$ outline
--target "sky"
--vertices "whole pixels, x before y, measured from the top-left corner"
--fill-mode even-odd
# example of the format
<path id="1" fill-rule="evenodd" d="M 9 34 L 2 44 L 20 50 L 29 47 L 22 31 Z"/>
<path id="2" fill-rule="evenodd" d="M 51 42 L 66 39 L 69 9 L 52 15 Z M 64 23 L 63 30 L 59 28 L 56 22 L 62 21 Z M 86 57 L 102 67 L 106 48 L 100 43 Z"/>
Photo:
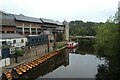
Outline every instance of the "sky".
<path id="1" fill-rule="evenodd" d="M 113 16 L 118 9 L 118 4 L 119 0 L 0 0 L 0 10 L 4 11 L 8 13 L 17 14 L 22 14 L 26 16 L 34 17 L 39 18 L 43 18 L 52 19 L 56 21 L 60 21 L 61 22 L 65 20 L 69 22 L 69 21 L 80 20 L 84 21 L 84 22 L 88 21 L 97 22 L 104 22 L 111 16 Z"/>

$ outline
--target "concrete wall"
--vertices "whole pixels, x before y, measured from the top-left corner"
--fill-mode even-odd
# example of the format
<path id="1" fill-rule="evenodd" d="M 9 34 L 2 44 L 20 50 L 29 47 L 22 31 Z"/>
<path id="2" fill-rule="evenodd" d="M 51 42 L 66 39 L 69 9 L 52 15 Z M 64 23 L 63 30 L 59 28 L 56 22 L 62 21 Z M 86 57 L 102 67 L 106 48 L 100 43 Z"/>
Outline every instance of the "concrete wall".
<path id="1" fill-rule="evenodd" d="M 24 60 L 25 60 L 36 57 L 36 56 L 40 56 L 48 53 L 48 48 L 48 44 L 41 44 L 43 45 L 39 45 L 30 47 L 30 49 L 27 49 L 26 47 L 26 54 L 25 52 L 24 56 L 18 57 L 18 62 L 20 62 Z M 50 47 L 50 51 L 54 50 L 53 49 L 52 46 L 53 48 L 53 44 L 51 44 L 49 45 Z M 15 63 L 15 58 L 11 58 L 11 62 L 10 60 L 11 63 Z"/>
<path id="2" fill-rule="evenodd" d="M 0 62 L 0 68 L 10 65 L 10 58 L 4 58 L 6 59 L 1 59 Z"/>
<path id="3" fill-rule="evenodd" d="M 65 26 L 64 36 L 65 40 L 69 41 L 69 23 L 68 23 L 65 21 L 63 22 Z"/>

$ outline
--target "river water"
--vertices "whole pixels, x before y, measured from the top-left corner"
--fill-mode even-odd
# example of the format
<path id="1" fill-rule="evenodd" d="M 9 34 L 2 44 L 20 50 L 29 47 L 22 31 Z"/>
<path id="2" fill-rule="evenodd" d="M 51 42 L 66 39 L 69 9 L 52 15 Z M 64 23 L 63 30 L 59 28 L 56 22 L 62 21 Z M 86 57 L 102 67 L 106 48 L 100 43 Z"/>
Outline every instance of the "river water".
<path id="1" fill-rule="evenodd" d="M 98 66 L 104 64 L 104 62 L 106 61 L 98 59 L 94 53 L 94 49 L 91 47 L 78 47 L 80 48 L 73 49 L 69 50 L 71 49 L 64 49 L 61 53 L 50 59 L 38 67 L 24 75 L 23 76 L 24 78 L 28 78 L 34 80 L 34 79 L 39 80 L 41 78 L 90 78 L 95 79 L 96 77 L 97 72 L 98 74 Z"/>
<path id="2" fill-rule="evenodd" d="M 38 77 L 40 78 L 95 78 L 95 76 L 97 73 L 97 67 L 99 64 L 103 64 L 105 62 L 100 60 L 96 57 L 97 56 L 91 54 L 87 54 L 83 55 L 70 52 L 71 53 L 68 53 L 67 61 L 69 62 L 65 63 L 68 65 L 64 65 L 64 64 L 58 67 L 58 68 L 51 72 L 43 76 Z"/>

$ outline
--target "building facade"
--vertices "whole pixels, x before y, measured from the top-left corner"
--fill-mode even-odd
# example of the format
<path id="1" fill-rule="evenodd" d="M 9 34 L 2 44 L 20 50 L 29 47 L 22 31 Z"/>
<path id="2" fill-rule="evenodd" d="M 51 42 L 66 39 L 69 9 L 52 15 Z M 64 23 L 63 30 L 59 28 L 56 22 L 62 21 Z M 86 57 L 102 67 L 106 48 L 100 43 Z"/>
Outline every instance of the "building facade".
<path id="1" fill-rule="evenodd" d="M 48 33 L 58 34 L 56 33 L 62 32 L 62 34 L 65 30 L 65 27 L 63 23 L 61 22 L 56 21 L 49 19 L 41 18 L 37 18 L 26 16 L 21 14 L 19 15 L 7 13 L 0 11 L 0 26 L 1 24 L 0 29 L 0 33 L 16 33 L 27 36 L 28 35 L 41 35 L 41 32 L 48 31 L 50 32 Z"/>
<path id="2" fill-rule="evenodd" d="M 16 25 L 14 20 L 14 16 L 10 14 L 0 11 L 0 33 L 16 33 Z"/>
<path id="3" fill-rule="evenodd" d="M 26 46 L 27 38 L 25 36 L 14 33 L 9 34 L 11 33 L 2 33 L 4 34 L 0 34 L 0 41 L 2 44 L 0 48 L 0 59 L 1 57 L 0 61 L 0 65 L 1 63 L 0 68 L 3 67 L 7 66 L 11 64 L 10 62 L 10 58 L 13 57 L 11 56 L 15 54 L 15 48 L 19 48 L 24 47 Z"/>
<path id="4" fill-rule="evenodd" d="M 15 19 L 16 27 L 16 32 L 23 35 L 39 35 L 40 34 L 42 30 L 41 29 L 42 23 L 40 19 L 31 17 L 25 16 L 21 14 L 19 15 L 14 15 Z"/>
<path id="5" fill-rule="evenodd" d="M 28 46 L 33 46 L 38 45 L 47 44 L 48 42 L 48 35 L 35 35 L 33 36 L 27 36 L 28 44 Z"/>
<path id="6" fill-rule="evenodd" d="M 34 35 L 44 35 L 46 36 L 47 34 L 48 38 L 48 41 L 52 43 L 53 42 L 54 44 L 59 37 L 59 35 L 57 34 L 61 33 L 63 35 L 62 38 L 65 38 L 60 40 L 65 40 L 69 41 L 69 24 L 66 22 L 60 22 L 49 19 L 41 18 L 36 18 L 27 16 L 20 14 L 21 15 L 12 14 L 1 12 L 1 16 L 0 19 L 1 19 L 0 23 L 1 21 L 0 25 L 1 23 L 0 29 L 1 27 L 0 31 L 1 30 L 0 32 L 3 33 L 15 33 L 26 36 L 30 36 L 29 35 L 34 37 Z M 15 46 L 17 46 L 16 44 Z"/>
<path id="7" fill-rule="evenodd" d="M 27 42 L 27 38 L 25 36 L 14 33 L 12 34 L 5 33 L 7 34 L 0 34 L 1 38 L 0 36 L 0 41 L 3 42 L 4 42 L 8 45 L 14 47 L 25 47 Z"/>
<path id="8" fill-rule="evenodd" d="M 64 24 L 64 29 L 65 27 L 64 35 L 64 39 L 67 41 L 69 41 L 69 23 L 65 21 L 63 22 Z"/>

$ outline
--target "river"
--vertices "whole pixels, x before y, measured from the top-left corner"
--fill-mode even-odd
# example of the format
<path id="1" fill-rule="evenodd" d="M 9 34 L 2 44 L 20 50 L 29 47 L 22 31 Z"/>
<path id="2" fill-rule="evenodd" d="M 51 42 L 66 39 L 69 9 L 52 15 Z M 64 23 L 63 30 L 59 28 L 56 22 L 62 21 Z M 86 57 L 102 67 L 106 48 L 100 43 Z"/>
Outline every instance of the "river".
<path id="1" fill-rule="evenodd" d="M 87 53 L 84 54 L 86 55 L 78 54 L 70 52 L 67 56 L 69 56 L 65 59 L 67 59 L 68 63 L 65 63 L 68 65 L 64 65 L 64 64 L 60 66 L 55 70 L 43 76 L 38 77 L 41 78 L 95 78 L 95 76 L 97 73 L 97 67 L 99 64 L 103 64 L 105 62 L 100 60 L 95 56 L 95 55 Z"/>
<path id="2" fill-rule="evenodd" d="M 100 59 L 95 55 L 93 47 L 85 46 L 83 47 L 79 47 L 75 49 L 64 49 L 61 53 L 50 59 L 41 65 L 34 69 L 30 71 L 26 74 L 21 77 L 21 78 L 25 78 L 25 79 L 26 80 L 26 78 L 31 80 L 38 80 L 44 78 L 85 78 L 95 80 L 102 80 L 97 78 L 100 78 L 102 75 L 103 80 L 106 80 L 106 76 L 109 80 L 108 76 L 110 77 L 111 74 L 107 72 L 111 72 L 107 69 L 109 69 L 108 64 L 105 63 L 108 63 L 104 60 L 106 59 Z M 113 80 L 115 79 L 110 79 Z"/>

